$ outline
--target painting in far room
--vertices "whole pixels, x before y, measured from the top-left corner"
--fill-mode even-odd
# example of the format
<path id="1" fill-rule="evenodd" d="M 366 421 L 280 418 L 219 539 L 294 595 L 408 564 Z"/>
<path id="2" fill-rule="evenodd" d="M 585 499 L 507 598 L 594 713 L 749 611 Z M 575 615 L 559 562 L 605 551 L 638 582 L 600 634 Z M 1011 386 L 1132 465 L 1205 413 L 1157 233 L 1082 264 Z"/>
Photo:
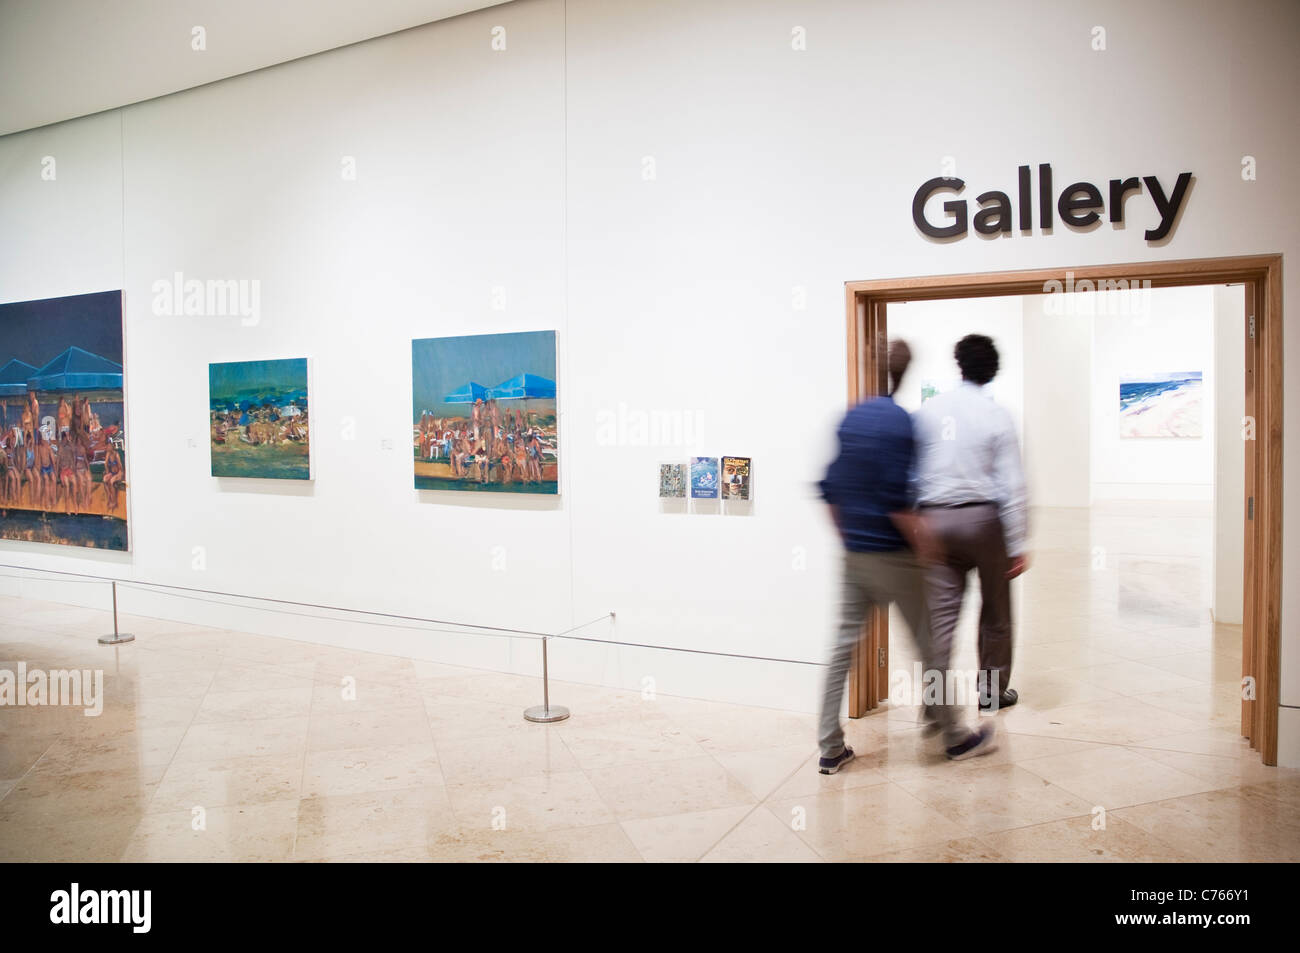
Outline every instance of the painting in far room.
<path id="1" fill-rule="evenodd" d="M 129 550 L 121 291 L 109 291 L 0 305 L 0 538 L 121 551 Z"/>
<path id="2" fill-rule="evenodd" d="M 308 387 L 308 360 L 304 358 L 210 363 L 209 367 L 211 474 L 215 477 L 300 480 L 311 480 Z"/>
<path id="3" fill-rule="evenodd" d="M 1152 437 L 1174 437 L 1195 438 L 1203 436 L 1203 406 L 1202 371 L 1186 371 L 1182 372 L 1151 372 L 1120 377 L 1119 407 L 1120 437 L 1125 438 Z"/>
<path id="4" fill-rule="evenodd" d="M 559 494 L 556 332 L 538 331 L 419 339 L 412 341 L 412 446 L 415 489 L 534 494 Z"/>

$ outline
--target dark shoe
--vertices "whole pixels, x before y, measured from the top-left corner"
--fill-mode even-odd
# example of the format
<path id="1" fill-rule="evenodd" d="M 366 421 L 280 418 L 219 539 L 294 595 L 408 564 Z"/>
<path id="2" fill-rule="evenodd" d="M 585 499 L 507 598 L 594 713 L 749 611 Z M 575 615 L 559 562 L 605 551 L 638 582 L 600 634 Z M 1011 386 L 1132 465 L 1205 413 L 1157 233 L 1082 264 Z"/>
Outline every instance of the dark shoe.
<path id="1" fill-rule="evenodd" d="M 819 773 L 826 775 L 832 775 L 836 773 L 844 766 L 853 760 L 855 756 L 853 750 L 846 745 L 841 754 L 836 757 L 831 758 L 823 757 L 819 758 Z"/>
<path id="2" fill-rule="evenodd" d="M 997 705 L 989 704 L 982 700 L 979 706 L 981 713 L 989 713 L 1014 706 L 1018 700 L 1018 692 L 1013 689 L 1007 689 L 1000 694 Z"/>
<path id="3" fill-rule="evenodd" d="M 963 760 L 988 754 L 996 749 L 994 725 L 986 724 L 972 731 L 966 740 L 956 745 L 951 746 L 946 749 L 947 756 L 951 761 Z"/>

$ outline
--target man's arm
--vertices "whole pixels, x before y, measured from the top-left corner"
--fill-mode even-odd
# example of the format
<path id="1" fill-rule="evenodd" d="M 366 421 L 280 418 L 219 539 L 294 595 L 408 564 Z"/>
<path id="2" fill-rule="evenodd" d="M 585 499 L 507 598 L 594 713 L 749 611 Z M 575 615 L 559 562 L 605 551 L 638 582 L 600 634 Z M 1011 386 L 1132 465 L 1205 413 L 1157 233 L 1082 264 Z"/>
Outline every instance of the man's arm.
<path id="1" fill-rule="evenodd" d="M 1011 564 L 1008 569 L 1008 578 L 1014 578 L 1024 572 L 1027 567 L 1027 494 L 1018 441 L 1010 415 L 1004 415 L 1005 425 L 999 435 L 994 462 L 994 476 L 999 502 L 999 514 L 1005 537 L 1007 553 Z"/>
<path id="2" fill-rule="evenodd" d="M 847 541 L 845 536 L 842 517 L 840 509 L 838 505 L 834 503 L 829 503 L 828 507 L 832 521 L 840 538 L 842 543 L 847 547 Z"/>

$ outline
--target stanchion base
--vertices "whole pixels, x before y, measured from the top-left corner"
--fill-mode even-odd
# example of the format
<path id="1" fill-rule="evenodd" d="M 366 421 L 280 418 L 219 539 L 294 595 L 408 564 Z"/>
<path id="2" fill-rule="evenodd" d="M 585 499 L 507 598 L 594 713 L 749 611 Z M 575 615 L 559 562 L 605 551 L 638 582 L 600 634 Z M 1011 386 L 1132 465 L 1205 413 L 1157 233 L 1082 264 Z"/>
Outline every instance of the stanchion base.
<path id="1" fill-rule="evenodd" d="M 553 706 L 549 708 L 543 705 L 531 707 L 525 710 L 524 715 L 525 720 L 538 723 L 549 723 L 561 721 L 570 718 L 570 711 L 562 706 Z"/>
<path id="2" fill-rule="evenodd" d="M 117 633 L 98 637 L 98 644 L 111 645 L 132 642 L 135 638 L 134 634 L 126 633 Z"/>

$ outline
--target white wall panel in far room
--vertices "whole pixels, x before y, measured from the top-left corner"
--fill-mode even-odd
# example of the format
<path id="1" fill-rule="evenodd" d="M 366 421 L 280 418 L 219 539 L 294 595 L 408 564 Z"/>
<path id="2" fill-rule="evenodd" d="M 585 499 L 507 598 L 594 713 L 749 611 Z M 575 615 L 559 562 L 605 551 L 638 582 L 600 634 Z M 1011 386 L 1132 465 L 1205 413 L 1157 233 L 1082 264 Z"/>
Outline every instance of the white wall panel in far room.
<path id="1" fill-rule="evenodd" d="M 1067 306 L 1071 295 L 1032 295 L 1022 298 L 1025 342 L 1024 347 L 1025 407 L 1024 446 L 1026 474 L 1032 505 L 1054 507 L 1088 507 L 1091 503 L 1091 470 L 1090 435 L 1092 399 L 1092 315 Z"/>
<path id="2" fill-rule="evenodd" d="M 0 134 L 36 127 L 131 104 L 467 12 L 497 5 L 499 0 L 273 0 L 13 0 L 0 1 Z"/>
<path id="3" fill-rule="evenodd" d="M 1213 496 L 1215 393 L 1214 370 L 1214 290 L 1207 286 L 1141 290 L 1135 303 L 1128 291 L 1112 291 L 1067 295 L 1079 310 L 1093 312 L 1093 373 L 1091 430 L 1093 499 L 1138 499 L 1211 500 Z M 1194 371 L 1202 373 L 1201 437 L 1121 437 L 1119 415 L 1120 377 L 1131 374 Z"/>

